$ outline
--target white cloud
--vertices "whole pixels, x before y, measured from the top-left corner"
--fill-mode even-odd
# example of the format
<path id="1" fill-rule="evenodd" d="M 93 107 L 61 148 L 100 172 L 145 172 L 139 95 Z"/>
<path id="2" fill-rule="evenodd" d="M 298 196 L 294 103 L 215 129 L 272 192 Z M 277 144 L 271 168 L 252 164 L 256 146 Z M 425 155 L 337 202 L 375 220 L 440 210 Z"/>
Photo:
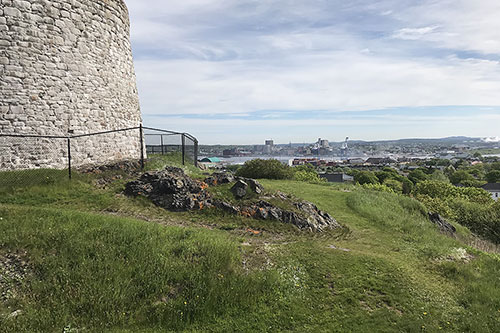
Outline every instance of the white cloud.
<path id="1" fill-rule="evenodd" d="M 232 142 L 228 129 L 239 126 L 231 135 L 243 136 L 249 122 L 236 116 L 262 110 L 294 110 L 306 113 L 310 110 L 345 111 L 381 109 L 391 107 L 462 105 L 486 106 L 500 105 L 500 65 L 490 54 L 500 55 L 500 2 L 496 0 L 425 0 L 416 2 L 412 0 L 307 1 L 285 0 L 187 0 L 178 2 L 127 0 L 132 20 L 132 35 L 142 110 L 146 122 L 155 123 L 161 119 L 166 128 L 179 129 L 189 123 L 201 127 L 188 127 L 191 132 L 209 133 L 207 140 L 224 134 Z M 163 114 L 223 114 L 233 117 L 221 133 L 208 128 L 220 129 L 223 123 L 219 120 L 197 122 L 155 117 Z M 280 112 L 275 112 L 276 117 L 252 126 L 254 133 L 259 129 L 280 132 Z M 386 133 L 395 127 L 386 122 L 384 131 L 377 131 L 365 123 L 363 133 Z M 306 131 L 316 136 L 315 122 L 299 121 Z M 478 130 L 481 120 L 484 127 L 490 128 L 489 120 L 479 118 L 469 127 Z M 443 129 L 429 124 L 426 129 L 441 133 Z M 439 119 L 441 126 L 446 127 L 446 122 Z"/>
<path id="2" fill-rule="evenodd" d="M 393 36 L 393 38 L 396 38 L 408 40 L 418 40 L 433 32 L 440 27 L 436 26 L 431 26 L 433 27 L 413 28 L 404 28 L 397 31 Z"/>
<path id="3" fill-rule="evenodd" d="M 500 69 L 497 62 L 482 60 L 450 58 L 445 61 L 445 65 L 352 53 L 326 54 L 306 56 L 292 59 L 293 65 L 288 66 L 284 63 L 275 66 L 252 61 L 209 62 L 196 60 L 152 61 L 136 61 L 143 112 L 147 114 L 218 113 L 245 113 L 260 110 L 364 110 L 400 106 L 456 105 L 500 105 Z"/>
<path id="4" fill-rule="evenodd" d="M 478 52 L 486 54 L 500 54 L 500 1 L 496 0 L 482 0 L 478 1 L 462 0 L 428 0 L 417 3 L 419 4 L 415 6 L 410 6 L 405 9 L 400 11 L 395 15 L 398 19 L 407 24 L 418 24 L 419 26 L 430 27 L 438 26 L 440 31 L 433 31 L 423 35 L 429 41 L 434 42 L 441 46 L 459 50 L 465 50 Z"/>

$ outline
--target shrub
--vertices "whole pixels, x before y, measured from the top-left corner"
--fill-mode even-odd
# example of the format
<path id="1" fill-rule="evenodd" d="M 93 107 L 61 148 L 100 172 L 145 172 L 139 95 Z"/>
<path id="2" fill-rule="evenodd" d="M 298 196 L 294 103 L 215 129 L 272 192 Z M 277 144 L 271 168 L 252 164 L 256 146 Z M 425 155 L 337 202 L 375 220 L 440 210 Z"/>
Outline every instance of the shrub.
<path id="1" fill-rule="evenodd" d="M 453 200 L 450 200 L 449 204 L 455 215 L 455 220 L 462 225 L 468 227 L 471 231 L 488 239 L 498 244 L 500 243 L 500 204 L 496 203 L 492 205 L 484 205 L 472 202 L 468 202 L 462 199 L 457 199 Z"/>
<path id="2" fill-rule="evenodd" d="M 237 170 L 236 174 L 243 177 L 260 179 L 258 178 L 273 179 L 293 179 L 293 170 L 288 166 L 283 164 L 279 161 L 274 159 L 267 160 L 259 159 L 253 159 L 255 160 L 248 161 L 240 168 Z"/>
<path id="3" fill-rule="evenodd" d="M 396 193 L 397 193 L 401 194 L 403 191 L 403 186 L 402 182 L 399 181 L 394 179 L 386 179 L 382 184 L 390 188 Z"/>
<path id="4" fill-rule="evenodd" d="M 438 169 L 437 169 L 430 175 L 429 179 L 431 180 L 444 182 L 448 183 L 449 181 L 448 177 L 444 174 L 444 172 Z"/>
<path id="5" fill-rule="evenodd" d="M 373 184 L 367 183 L 362 185 L 362 187 L 366 189 L 375 191 L 391 193 L 395 193 L 395 191 L 391 188 L 385 185 L 379 184 Z"/>
<path id="6" fill-rule="evenodd" d="M 486 191 L 482 189 L 478 188 L 470 187 L 457 187 L 447 183 L 436 181 L 423 181 L 418 184 L 416 190 L 416 194 L 427 195 L 433 198 L 439 198 L 443 200 L 460 198 L 468 201 L 483 204 L 491 204 L 492 200 L 490 194 Z"/>
<path id="7" fill-rule="evenodd" d="M 319 177 L 319 175 L 314 171 L 303 170 L 299 170 L 294 173 L 294 180 L 307 182 L 312 183 L 321 183 L 326 182 L 326 180 Z"/>
<path id="8" fill-rule="evenodd" d="M 381 171 L 375 172 L 375 174 L 381 184 L 383 184 L 386 180 L 391 179 L 398 175 L 388 171 L 383 170 L 385 171 Z"/>
<path id="9" fill-rule="evenodd" d="M 364 184 L 379 184 L 378 178 L 376 176 L 373 172 L 367 171 L 360 171 L 354 175 L 354 179 L 356 183 L 363 185 Z"/>
<path id="10" fill-rule="evenodd" d="M 486 180 L 490 183 L 495 183 L 500 182 L 500 171 L 498 170 L 493 170 L 486 174 Z"/>
<path id="11" fill-rule="evenodd" d="M 419 201 L 425 206 L 427 210 L 431 212 L 438 213 L 442 216 L 446 218 L 454 218 L 455 214 L 448 204 L 448 203 L 443 200 L 439 198 L 433 198 L 428 195 L 419 194 L 415 197 Z"/>
<path id="12" fill-rule="evenodd" d="M 474 177 L 470 174 L 464 170 L 459 170 L 455 172 L 449 177 L 452 184 L 458 184 L 462 183 L 466 181 L 470 181 L 474 180 Z"/>
<path id="13" fill-rule="evenodd" d="M 414 185 L 412 181 L 407 178 L 402 178 L 402 193 L 405 194 L 409 194 L 413 191 L 414 187 Z"/>
<path id="14" fill-rule="evenodd" d="M 421 169 L 415 169 L 409 173 L 408 178 L 409 179 L 415 184 L 419 183 L 419 182 L 427 180 L 429 176 Z"/>

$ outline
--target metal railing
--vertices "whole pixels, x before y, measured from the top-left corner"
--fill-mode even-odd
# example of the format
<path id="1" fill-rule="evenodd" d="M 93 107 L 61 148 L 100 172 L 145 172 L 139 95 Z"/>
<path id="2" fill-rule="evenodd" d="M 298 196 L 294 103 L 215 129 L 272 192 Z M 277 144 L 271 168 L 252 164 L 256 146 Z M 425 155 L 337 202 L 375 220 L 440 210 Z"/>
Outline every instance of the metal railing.
<path id="1" fill-rule="evenodd" d="M 140 126 L 85 134 L 70 134 L 66 136 L 56 135 L 42 135 L 11 133 L 0 133 L 0 185 L 9 183 L 7 177 L 12 178 L 10 183 L 21 182 L 27 176 L 25 170 L 47 170 L 48 174 L 61 176 L 61 172 L 67 169 L 67 177 L 72 178 L 72 170 L 87 165 L 103 165 L 122 160 L 135 160 L 129 156 L 137 155 L 136 161 L 140 161 L 140 167 L 144 169 L 146 154 L 164 154 L 176 151 L 182 153 L 182 163 L 197 165 L 198 151 L 198 140 L 190 134 Z M 160 141 L 159 149 L 155 142 Z"/>
<path id="2" fill-rule="evenodd" d="M 196 138 L 188 133 L 184 133 L 164 130 L 147 127 L 143 127 L 144 131 L 144 135 L 146 142 L 146 150 L 147 154 L 159 154 L 163 155 L 174 152 L 179 152 L 182 156 L 182 164 L 184 165 L 187 163 L 198 166 L 198 142 Z"/>

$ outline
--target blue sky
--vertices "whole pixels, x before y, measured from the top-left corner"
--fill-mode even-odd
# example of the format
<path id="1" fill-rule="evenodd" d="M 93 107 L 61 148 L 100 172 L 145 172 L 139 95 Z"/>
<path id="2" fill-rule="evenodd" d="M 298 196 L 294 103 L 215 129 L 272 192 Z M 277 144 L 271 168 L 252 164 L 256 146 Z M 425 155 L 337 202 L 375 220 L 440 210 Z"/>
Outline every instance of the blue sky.
<path id="1" fill-rule="evenodd" d="M 346 137 L 369 140 L 416 137 L 475 136 L 500 136 L 500 0 L 350 0 L 185 0 L 181 1 L 147 0 L 126 0 L 130 12 L 132 44 L 143 118 L 145 125 L 192 133 L 204 144 L 222 143 L 255 144 L 271 138 L 280 143 L 314 141 L 319 137 L 339 141 Z"/>

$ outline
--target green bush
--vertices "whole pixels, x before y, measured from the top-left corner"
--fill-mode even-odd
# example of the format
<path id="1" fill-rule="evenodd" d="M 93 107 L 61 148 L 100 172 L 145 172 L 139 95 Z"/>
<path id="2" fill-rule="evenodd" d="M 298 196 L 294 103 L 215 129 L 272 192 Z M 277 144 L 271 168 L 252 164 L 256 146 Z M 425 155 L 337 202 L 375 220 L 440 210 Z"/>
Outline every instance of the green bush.
<path id="1" fill-rule="evenodd" d="M 473 176 L 466 171 L 464 170 L 459 170 L 451 174 L 449 178 L 452 184 L 463 184 L 463 182 L 467 181 L 471 181 L 475 180 Z"/>
<path id="2" fill-rule="evenodd" d="M 240 168 L 236 172 L 237 175 L 243 177 L 259 179 L 292 179 L 294 174 L 293 170 L 288 166 L 283 164 L 279 161 L 274 159 L 265 160 L 261 159 L 253 159 L 255 160 L 248 161 Z"/>
<path id="3" fill-rule="evenodd" d="M 402 190 L 403 194 L 409 194 L 413 191 L 414 187 L 414 185 L 412 181 L 407 178 L 403 177 L 402 180 Z"/>
<path id="4" fill-rule="evenodd" d="M 395 192 L 392 188 L 385 185 L 379 184 L 373 184 L 367 183 L 362 185 L 362 187 L 366 189 L 375 191 L 391 193 L 395 193 Z"/>
<path id="5" fill-rule="evenodd" d="M 428 211 L 438 213 L 442 216 L 449 219 L 454 219 L 455 215 L 453 211 L 450 207 L 447 202 L 439 198 L 434 198 L 428 195 L 421 194 L 417 194 L 416 197 L 417 200 L 424 204 L 424 205 Z"/>
<path id="6" fill-rule="evenodd" d="M 500 182 L 500 171 L 498 170 L 493 170 L 486 174 L 486 180 L 490 183 L 495 183 Z"/>
<path id="7" fill-rule="evenodd" d="M 393 179 L 386 179 L 382 184 L 390 188 L 396 193 L 397 193 L 401 194 L 403 191 L 403 183 L 397 180 Z"/>
<path id="8" fill-rule="evenodd" d="M 319 177 L 319 176 L 315 171 L 299 170 L 294 173 L 294 175 L 293 179 L 298 181 L 302 181 L 312 183 L 322 183 L 326 182 L 326 180 Z"/>
<path id="9" fill-rule="evenodd" d="M 500 243 L 500 203 L 496 203 L 492 205 L 485 205 L 467 201 L 462 199 L 457 199 L 453 200 L 450 200 L 449 205 L 454 213 L 456 222 L 469 228 L 473 232 L 486 238 L 498 244 Z"/>
<path id="10" fill-rule="evenodd" d="M 361 185 L 366 184 L 379 184 L 379 181 L 377 177 L 374 172 L 368 171 L 360 171 L 354 175 L 354 178 L 355 182 Z"/>
<path id="11" fill-rule="evenodd" d="M 496 243 L 500 243 L 500 204 L 493 201 L 488 192 L 482 189 L 470 187 L 456 187 L 447 183 L 432 181 L 425 181 L 417 184 L 416 194 L 416 198 L 424 204 L 429 211 L 437 212 L 446 218 L 452 219 L 458 223 L 467 227 L 473 232 Z"/>
<path id="12" fill-rule="evenodd" d="M 427 180 L 429 177 L 430 176 L 426 174 L 423 169 L 416 169 L 414 170 L 413 170 L 409 173 L 408 178 L 409 179 L 415 184 L 419 183 L 419 182 Z"/>
<path id="13" fill-rule="evenodd" d="M 436 169 L 429 177 L 430 180 L 439 181 L 449 183 L 449 179 L 448 178 L 444 173 L 444 172 L 438 169 Z"/>
<path id="14" fill-rule="evenodd" d="M 423 181 L 418 184 L 416 188 L 416 194 L 427 195 L 433 198 L 439 198 L 443 200 L 460 198 L 468 201 L 483 204 L 491 204 L 493 201 L 489 193 L 483 189 L 471 187 L 457 187 L 447 183 L 436 181 Z"/>

